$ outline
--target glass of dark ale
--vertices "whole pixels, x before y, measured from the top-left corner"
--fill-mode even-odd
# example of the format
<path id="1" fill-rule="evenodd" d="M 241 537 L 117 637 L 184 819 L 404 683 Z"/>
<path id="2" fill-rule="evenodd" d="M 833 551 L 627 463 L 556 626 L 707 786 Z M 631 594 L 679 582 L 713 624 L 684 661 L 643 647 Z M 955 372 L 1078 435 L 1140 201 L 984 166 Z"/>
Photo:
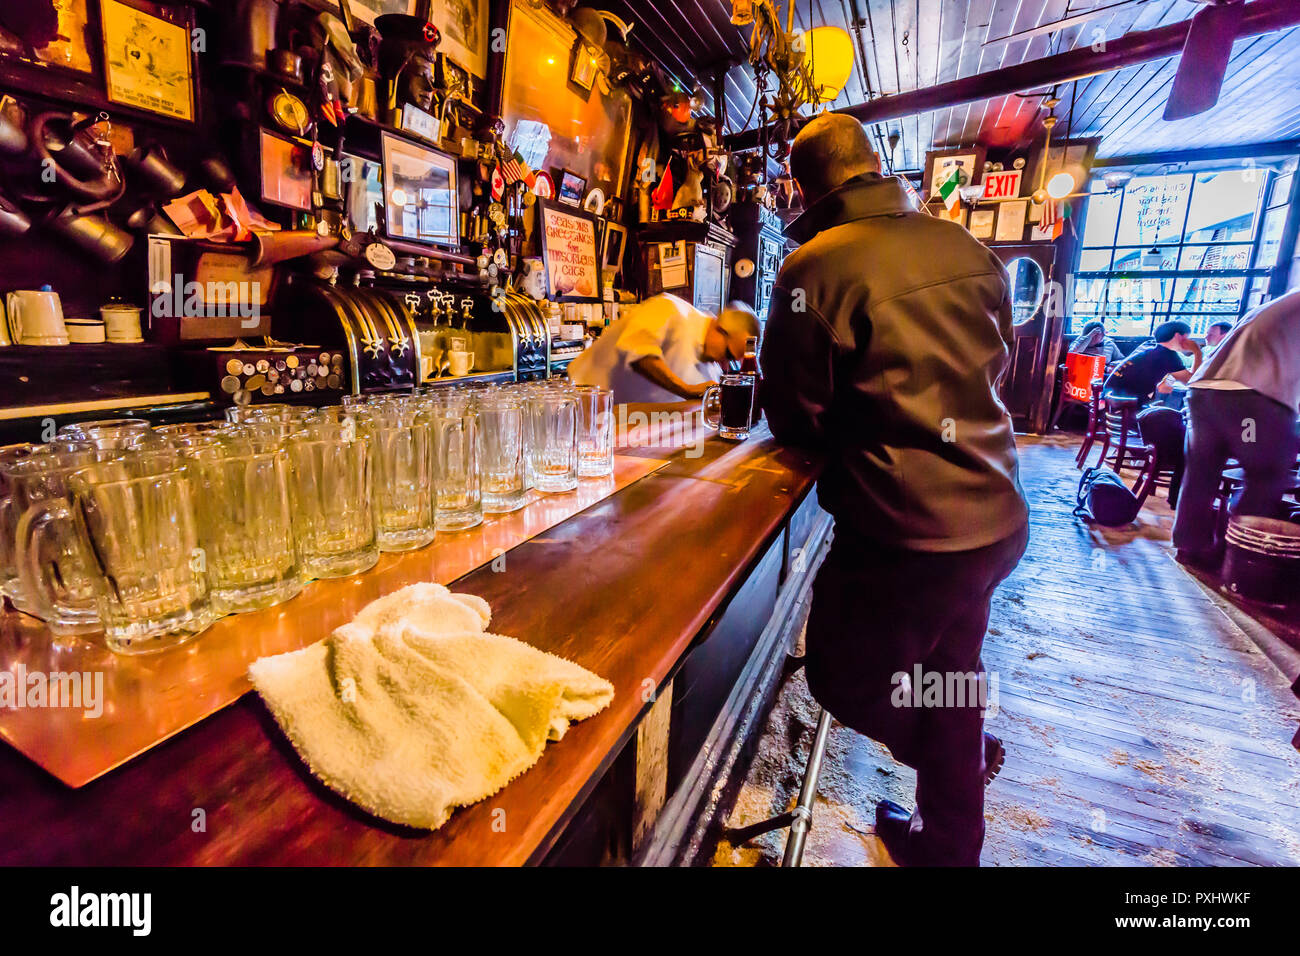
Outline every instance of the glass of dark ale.
<path id="1" fill-rule="evenodd" d="M 754 402 L 755 379 L 753 375 L 743 374 L 727 374 L 722 376 L 718 384 L 710 387 L 706 392 L 702 401 L 704 420 L 707 425 L 718 430 L 720 437 L 735 441 L 748 439 Z"/>

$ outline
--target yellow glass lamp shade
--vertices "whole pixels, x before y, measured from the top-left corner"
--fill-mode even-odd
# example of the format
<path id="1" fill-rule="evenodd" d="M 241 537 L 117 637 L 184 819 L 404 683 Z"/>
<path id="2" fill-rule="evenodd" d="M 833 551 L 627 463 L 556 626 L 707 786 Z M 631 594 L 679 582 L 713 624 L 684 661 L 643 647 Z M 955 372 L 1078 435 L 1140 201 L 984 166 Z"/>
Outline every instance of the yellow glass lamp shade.
<path id="1" fill-rule="evenodd" d="M 847 82 L 853 69 L 854 53 L 852 41 L 848 33 L 841 28 L 830 26 L 819 26 L 806 31 L 802 37 L 805 58 L 812 80 L 812 93 L 809 98 L 814 102 L 823 103 L 835 100 Z"/>

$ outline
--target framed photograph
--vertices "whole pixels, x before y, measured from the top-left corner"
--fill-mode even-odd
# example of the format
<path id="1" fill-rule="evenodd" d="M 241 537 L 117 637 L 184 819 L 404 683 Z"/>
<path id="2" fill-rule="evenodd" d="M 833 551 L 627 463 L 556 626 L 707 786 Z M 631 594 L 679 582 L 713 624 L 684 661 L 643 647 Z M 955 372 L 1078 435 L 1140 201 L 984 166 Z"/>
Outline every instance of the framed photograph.
<path id="1" fill-rule="evenodd" d="M 100 0 L 107 93 L 109 101 L 172 118 L 191 122 L 195 121 L 194 66 L 192 43 L 193 13 L 188 7 L 164 7 L 138 0 L 131 4 L 118 0 Z"/>
<path id="2" fill-rule="evenodd" d="M 587 46 L 587 44 L 580 38 L 575 45 L 569 79 L 572 84 L 587 92 L 592 89 L 598 69 L 597 52 Z"/>
<path id="3" fill-rule="evenodd" d="M 456 159 L 450 155 L 386 132 L 381 135 L 383 193 L 386 213 L 386 233 L 389 238 L 452 248 L 459 248 L 460 211 Z"/>
<path id="4" fill-rule="evenodd" d="M 999 204 L 998 214 L 995 235 L 995 242 L 1023 242 L 1026 223 L 1028 200 L 1019 200 Z"/>
<path id="5" fill-rule="evenodd" d="M 575 172 L 567 169 L 556 169 L 554 178 L 557 182 L 557 197 L 560 202 L 574 206 L 581 206 L 586 193 L 586 179 Z"/>
<path id="6" fill-rule="evenodd" d="M 952 149 L 927 152 L 923 178 L 922 195 L 927 203 L 941 200 L 940 187 L 949 176 L 954 168 L 960 169 L 964 177 L 962 184 L 971 184 L 977 181 L 985 161 L 985 151 L 983 147 L 974 147 L 967 149 Z"/>
<path id="7" fill-rule="evenodd" d="M 994 209 L 977 209 L 971 211 L 969 223 L 969 230 L 974 238 L 984 240 L 993 239 L 996 214 Z"/>
<path id="8" fill-rule="evenodd" d="M 56 17 L 55 26 L 46 43 L 33 47 L 35 61 L 47 66 L 53 66 L 81 73 L 93 73 L 95 69 L 95 59 L 91 51 L 91 30 L 89 0 L 53 0 L 45 6 L 52 6 Z M 8 17 L 0 13 L 0 27 L 7 27 L 12 30 Z M 15 9 L 13 15 L 21 22 L 21 10 Z M 13 3 L 14 8 L 21 8 L 24 3 Z"/>
<path id="9" fill-rule="evenodd" d="M 627 240 L 627 228 L 619 223 L 611 220 L 606 222 L 603 240 L 602 259 L 602 268 L 608 270 L 616 278 L 620 275 L 623 256 Z"/>
<path id="10" fill-rule="evenodd" d="M 413 14 L 419 0 L 350 0 L 349 7 L 354 17 L 366 23 L 373 25 L 376 19 L 380 16 L 388 14 Z"/>
<path id="11" fill-rule="evenodd" d="M 261 199 L 266 202 L 305 212 L 312 212 L 312 175 L 308 156 L 309 147 L 263 129 L 260 133 L 260 159 Z"/>
<path id="12" fill-rule="evenodd" d="M 432 0 L 430 18 L 442 35 L 437 49 L 479 79 L 486 79 L 487 69 L 489 26 L 489 12 L 487 0 Z"/>
<path id="13" fill-rule="evenodd" d="M 469 72 L 446 54 L 439 52 L 437 56 L 437 67 L 436 74 L 439 85 L 449 92 L 457 92 L 471 99 L 473 92 L 473 81 Z"/>
<path id="14" fill-rule="evenodd" d="M 599 252 L 597 238 L 599 233 L 597 217 L 578 209 L 541 199 L 537 201 L 539 224 L 539 242 L 546 271 L 548 298 L 560 301 L 601 302 L 602 289 L 601 270 L 602 257 Z"/>

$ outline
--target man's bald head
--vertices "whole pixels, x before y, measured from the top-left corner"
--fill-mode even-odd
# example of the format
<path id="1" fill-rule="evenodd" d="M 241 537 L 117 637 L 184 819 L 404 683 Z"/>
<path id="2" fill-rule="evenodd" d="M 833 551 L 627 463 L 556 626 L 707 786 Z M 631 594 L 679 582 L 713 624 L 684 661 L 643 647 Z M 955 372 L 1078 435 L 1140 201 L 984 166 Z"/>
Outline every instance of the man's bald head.
<path id="1" fill-rule="evenodd" d="M 790 157 L 791 172 L 802 190 L 806 203 L 810 204 L 851 178 L 867 172 L 880 172 L 880 159 L 872 149 L 862 124 L 850 116 L 828 112 L 814 118 L 802 128 L 793 141 Z"/>

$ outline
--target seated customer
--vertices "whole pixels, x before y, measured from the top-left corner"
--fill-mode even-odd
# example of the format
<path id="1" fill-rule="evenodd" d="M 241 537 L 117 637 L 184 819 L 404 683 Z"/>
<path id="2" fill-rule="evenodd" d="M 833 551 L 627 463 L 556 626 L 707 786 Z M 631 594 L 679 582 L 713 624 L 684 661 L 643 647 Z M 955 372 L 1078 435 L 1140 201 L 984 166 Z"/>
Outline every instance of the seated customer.
<path id="1" fill-rule="evenodd" d="M 1067 352 L 1089 355 L 1100 355 L 1105 357 L 1107 365 L 1111 366 L 1123 358 L 1123 354 L 1117 345 L 1110 337 L 1105 335 L 1103 322 L 1094 320 L 1085 324 L 1080 334 L 1070 344 Z"/>
<path id="2" fill-rule="evenodd" d="M 1210 325 L 1206 332 L 1205 339 L 1205 349 L 1207 352 L 1216 348 L 1233 328 L 1232 322 L 1226 321 L 1219 321 Z"/>
<path id="3" fill-rule="evenodd" d="M 1200 366 L 1202 359 L 1201 347 L 1190 337 L 1190 326 L 1180 321 L 1169 321 L 1155 328 L 1154 338 L 1143 343 L 1114 368 L 1104 382 L 1103 397 L 1109 400 L 1134 401 L 1144 404 L 1151 400 L 1157 390 L 1168 393 L 1169 387 L 1163 385 L 1166 375 L 1186 383 Z M 1187 370 L 1179 356 L 1179 351 L 1193 355 L 1193 369 Z"/>
<path id="4" fill-rule="evenodd" d="M 1217 568 L 1220 542 L 1215 540 L 1214 502 L 1227 459 L 1236 458 L 1246 475 L 1242 487 L 1229 507 L 1232 514 L 1272 516 L 1277 513 L 1286 487 L 1293 481 L 1300 431 L 1296 413 L 1300 410 L 1300 290 L 1294 290 L 1252 312 L 1234 328 L 1189 384 L 1187 404 L 1189 416 L 1185 479 L 1173 530 L 1173 540 L 1180 562 L 1210 570 Z"/>

